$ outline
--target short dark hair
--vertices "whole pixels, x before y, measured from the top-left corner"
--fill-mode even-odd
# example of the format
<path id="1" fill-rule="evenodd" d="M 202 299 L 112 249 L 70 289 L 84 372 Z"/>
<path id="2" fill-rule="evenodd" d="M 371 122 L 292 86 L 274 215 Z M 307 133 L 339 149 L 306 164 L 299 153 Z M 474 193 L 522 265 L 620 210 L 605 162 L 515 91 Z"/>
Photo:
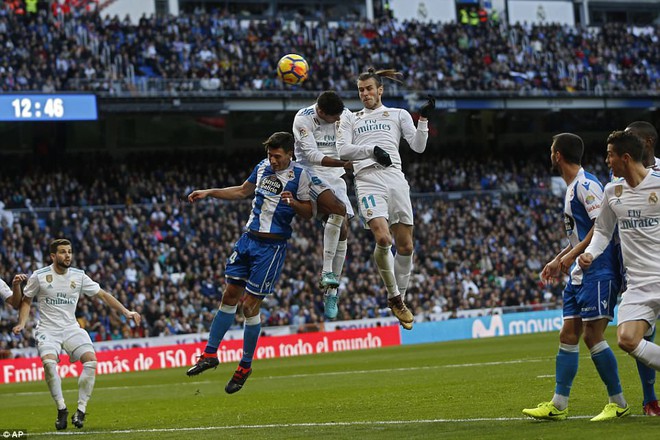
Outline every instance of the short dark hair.
<path id="1" fill-rule="evenodd" d="M 644 121 L 636 121 L 631 123 L 626 127 L 625 131 L 629 131 L 633 132 L 637 136 L 641 137 L 644 142 L 648 139 L 652 139 L 651 146 L 655 147 L 658 137 L 658 133 L 654 125 L 648 122 Z"/>
<path id="2" fill-rule="evenodd" d="M 614 131 L 607 137 L 607 144 L 612 145 L 612 149 L 617 155 L 621 156 L 628 153 L 635 162 L 643 162 L 644 145 L 639 136 L 629 131 Z"/>
<path id="3" fill-rule="evenodd" d="M 581 165 L 581 161 L 584 153 L 584 143 L 580 136 L 572 133 L 560 133 L 552 137 L 555 151 L 558 151 L 567 162 L 573 164 Z"/>
<path id="4" fill-rule="evenodd" d="M 56 239 L 51 241 L 49 245 L 49 253 L 52 254 L 56 254 L 59 246 L 71 246 L 71 242 L 67 239 L 59 238 L 61 239 Z"/>
<path id="5" fill-rule="evenodd" d="M 330 116 L 334 116 L 339 115 L 343 112 L 345 106 L 342 99 L 339 94 L 334 91 L 324 91 L 318 96 L 317 100 L 317 104 L 320 110 L 324 113 Z"/>
<path id="6" fill-rule="evenodd" d="M 293 135 L 288 132 L 274 132 L 263 144 L 265 148 L 266 152 L 270 149 L 274 149 L 281 148 L 288 153 L 293 151 L 294 141 Z"/>

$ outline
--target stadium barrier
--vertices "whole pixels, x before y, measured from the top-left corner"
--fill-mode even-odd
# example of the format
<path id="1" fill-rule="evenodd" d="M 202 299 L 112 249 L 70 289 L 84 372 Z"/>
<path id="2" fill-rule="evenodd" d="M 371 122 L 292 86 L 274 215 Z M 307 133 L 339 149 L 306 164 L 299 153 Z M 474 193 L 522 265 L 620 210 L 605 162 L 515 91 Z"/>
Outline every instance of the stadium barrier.
<path id="1" fill-rule="evenodd" d="M 375 328 L 337 331 L 333 332 L 319 332 L 282 336 L 266 336 L 261 338 L 255 355 L 256 359 L 272 358 L 366 349 L 400 345 L 401 338 L 398 326 L 384 326 Z M 110 374 L 169 368 L 179 368 L 193 365 L 205 346 L 204 342 L 165 346 L 145 347 L 97 352 L 98 365 L 97 374 Z M 37 357 L 0 360 L 0 384 L 43 380 L 44 375 L 41 360 Z M 226 362 L 238 363 L 242 356 L 242 340 L 237 339 L 222 341 L 218 351 L 218 358 L 221 363 Z M 70 363 L 68 356 L 63 354 L 57 368 L 61 377 L 78 377 L 82 366 L 78 363 Z"/>
<path id="2" fill-rule="evenodd" d="M 390 346 L 516 335 L 554 331 L 560 330 L 562 325 L 562 310 L 545 310 L 533 312 L 509 313 L 416 323 L 412 331 L 401 331 L 394 318 L 389 317 L 325 323 L 325 331 L 294 334 L 285 334 L 291 330 L 290 326 L 278 328 L 277 335 L 265 335 L 260 338 L 255 359 L 284 357 L 385 347 Z M 109 374 L 167 368 L 179 368 L 192 365 L 203 350 L 207 334 L 194 334 L 96 343 L 98 363 L 97 374 Z M 0 360 L 0 384 L 6 383 L 34 381 L 43 379 L 43 369 L 35 351 L 31 357 Z M 218 352 L 219 362 L 239 362 L 242 356 L 242 330 L 231 330 L 233 339 L 223 339 Z M 80 363 L 70 364 L 68 356 L 62 355 L 58 370 L 61 377 L 77 377 L 80 372 Z"/>
<path id="3" fill-rule="evenodd" d="M 402 345 L 479 338 L 505 336 L 554 331 L 561 330 L 562 322 L 562 310 L 544 310 L 546 311 L 501 314 L 433 322 L 428 322 L 416 324 L 412 332 L 402 332 Z"/>

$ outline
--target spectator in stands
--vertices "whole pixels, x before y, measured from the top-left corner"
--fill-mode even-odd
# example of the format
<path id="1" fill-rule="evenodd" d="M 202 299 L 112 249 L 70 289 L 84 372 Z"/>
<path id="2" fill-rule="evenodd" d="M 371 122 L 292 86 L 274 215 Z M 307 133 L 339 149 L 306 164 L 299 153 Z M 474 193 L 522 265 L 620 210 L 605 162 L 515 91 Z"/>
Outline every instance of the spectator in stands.
<path id="1" fill-rule="evenodd" d="M 398 22 L 395 18 L 383 17 L 373 21 L 344 22 L 335 29 L 322 20 L 302 29 L 299 23 L 289 23 L 280 19 L 241 27 L 236 18 L 221 12 L 142 17 L 138 26 L 118 17 L 102 17 L 100 12 L 74 6 L 52 2 L 53 11 L 42 10 L 25 18 L 11 11 L 0 22 L 0 46 L 7 47 L 6 63 L 0 66 L 0 90 L 88 90 L 112 93 L 140 90 L 159 91 L 254 90 L 257 83 L 259 90 L 284 89 L 284 84 L 276 80 L 275 65 L 282 53 L 294 46 L 311 62 L 314 75 L 300 87 L 309 90 L 349 90 L 355 70 L 353 59 L 381 60 L 385 64 L 395 56 L 401 66 L 424 65 L 413 73 L 401 88 L 454 92 L 458 91 L 512 90 L 548 94 L 559 91 L 627 91 L 658 90 L 660 86 L 658 28 L 650 28 L 648 32 L 636 32 L 622 24 L 607 24 L 593 32 L 556 24 L 512 24 L 502 31 L 499 26 L 481 26 L 478 12 L 473 9 L 467 18 L 474 26 L 449 23 Z M 34 23 L 39 26 L 40 33 L 31 32 Z M 378 35 L 379 45 L 368 44 Z M 149 35 L 138 30 L 150 28 Z M 344 44 L 352 40 L 361 44 Z M 29 50 L 24 41 L 31 41 Z"/>

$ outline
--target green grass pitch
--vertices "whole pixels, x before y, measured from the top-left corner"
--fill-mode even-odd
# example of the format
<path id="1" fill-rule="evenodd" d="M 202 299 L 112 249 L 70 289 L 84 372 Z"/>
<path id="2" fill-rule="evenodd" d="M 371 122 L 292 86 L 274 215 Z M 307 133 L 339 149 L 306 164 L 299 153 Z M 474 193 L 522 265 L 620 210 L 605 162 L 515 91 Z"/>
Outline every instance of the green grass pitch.
<path id="1" fill-rule="evenodd" d="M 641 389 L 634 361 L 617 348 L 610 328 L 609 341 L 617 357 L 625 395 L 633 409 L 634 416 L 606 423 L 593 423 L 588 420 L 607 404 L 606 393 L 585 346 L 581 346 L 580 367 L 571 395 L 569 420 L 562 422 L 538 422 L 523 417 L 520 410 L 551 398 L 554 388 L 554 358 L 558 345 L 558 333 L 553 333 L 430 344 L 255 361 L 253 374 L 240 392 L 229 396 L 223 390 L 236 365 L 224 364 L 195 378 L 187 378 L 184 369 L 176 369 L 98 376 L 84 429 L 79 430 L 71 426 L 57 434 L 54 428 L 56 410 L 44 382 L 0 385 L 0 435 L 7 429 L 26 429 L 30 438 L 48 438 L 76 433 L 74 438 L 105 439 L 319 439 L 505 439 L 640 438 L 660 427 L 660 418 L 641 417 Z M 76 379 L 65 379 L 62 384 L 70 413 L 75 411 L 77 395 Z"/>

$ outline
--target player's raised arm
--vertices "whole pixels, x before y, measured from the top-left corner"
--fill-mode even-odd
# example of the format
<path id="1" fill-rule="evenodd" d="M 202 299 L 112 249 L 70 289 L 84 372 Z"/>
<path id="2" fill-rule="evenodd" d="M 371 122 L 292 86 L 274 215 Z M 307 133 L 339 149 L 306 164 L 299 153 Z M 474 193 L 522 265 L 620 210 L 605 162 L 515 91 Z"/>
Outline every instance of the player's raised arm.
<path id="1" fill-rule="evenodd" d="M 141 321 L 141 315 L 137 312 L 128 310 L 123 304 L 112 295 L 102 289 L 100 289 L 97 295 L 104 303 L 113 309 L 119 312 L 128 319 L 132 319 L 138 326 Z"/>
<path id="2" fill-rule="evenodd" d="M 246 181 L 242 185 L 224 188 L 216 188 L 197 190 L 191 192 L 188 196 L 189 202 L 193 203 L 196 201 L 209 197 L 227 200 L 237 200 L 247 198 L 254 195 L 256 186 L 252 182 Z"/>

